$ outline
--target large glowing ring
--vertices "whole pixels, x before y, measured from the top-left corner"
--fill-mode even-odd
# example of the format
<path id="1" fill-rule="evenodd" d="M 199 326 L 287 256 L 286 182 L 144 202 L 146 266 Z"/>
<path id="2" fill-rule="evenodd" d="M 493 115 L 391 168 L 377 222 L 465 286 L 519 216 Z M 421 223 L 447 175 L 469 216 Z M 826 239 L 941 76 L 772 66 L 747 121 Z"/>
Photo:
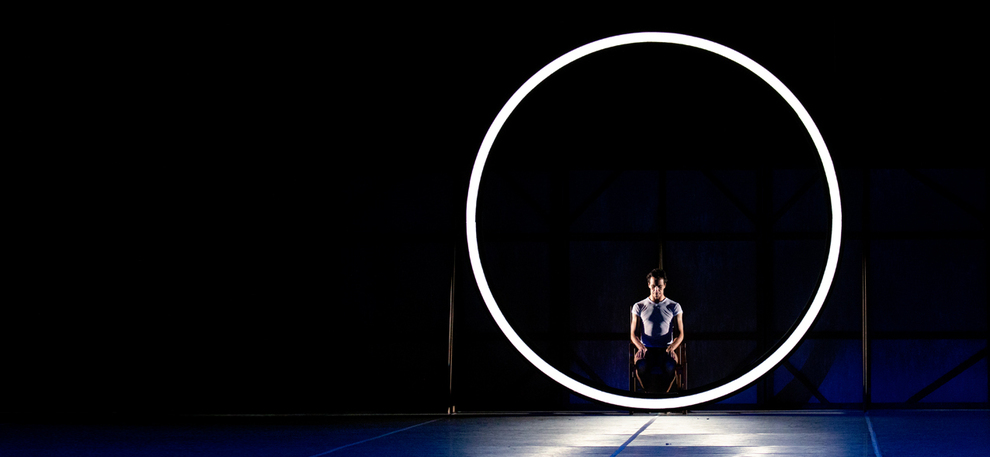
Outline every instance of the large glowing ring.
<path id="1" fill-rule="evenodd" d="M 793 350 L 808 331 L 820 310 L 833 280 L 838 258 L 841 234 L 841 208 L 837 179 L 832 162 L 824 141 L 814 121 L 792 92 L 770 72 L 752 60 L 738 52 L 719 44 L 695 37 L 670 33 L 645 32 L 614 36 L 590 43 L 566 53 L 541 69 L 522 85 L 510 98 L 495 118 L 482 142 L 470 177 L 466 213 L 467 237 L 470 260 L 479 289 L 490 312 L 503 333 L 522 355 L 547 376 L 580 395 L 617 406 L 647 409 L 664 409 L 681 408 L 716 400 L 733 394 L 747 387 L 776 366 Z M 729 59 L 751 71 L 772 87 L 793 109 L 811 136 L 824 168 L 829 193 L 832 223 L 828 256 L 821 283 L 807 312 L 787 338 L 773 353 L 750 371 L 727 383 L 708 390 L 677 397 L 661 398 L 641 398 L 604 392 L 572 379 L 546 362 L 527 346 L 509 324 L 501 312 L 486 280 L 479 254 L 476 222 L 477 200 L 484 166 L 497 135 L 511 113 L 530 92 L 553 73 L 578 59 L 598 51 L 618 46 L 637 43 L 671 43 L 703 49 Z"/>

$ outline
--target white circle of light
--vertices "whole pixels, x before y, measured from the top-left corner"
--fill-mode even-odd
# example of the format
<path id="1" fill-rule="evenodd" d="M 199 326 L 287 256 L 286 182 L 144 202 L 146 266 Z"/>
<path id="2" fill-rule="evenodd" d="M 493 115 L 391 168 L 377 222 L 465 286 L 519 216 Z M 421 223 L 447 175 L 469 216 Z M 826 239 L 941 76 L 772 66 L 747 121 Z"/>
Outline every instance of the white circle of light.
<path id="1" fill-rule="evenodd" d="M 526 81 L 509 99 L 495 118 L 482 142 L 470 177 L 466 213 L 467 237 L 470 261 L 482 297 L 498 326 L 513 345 L 530 363 L 558 383 L 583 396 L 616 406 L 646 409 L 668 409 L 688 407 L 726 397 L 747 387 L 776 366 L 794 349 L 810 328 L 821 308 L 832 282 L 837 264 L 841 234 L 841 208 L 836 174 L 824 141 L 816 125 L 807 111 L 790 90 L 768 70 L 742 54 L 720 44 L 688 35 L 654 32 L 644 32 L 613 36 L 584 45 L 567 53 L 548 64 Z M 478 193 L 484 166 L 496 137 L 511 113 L 526 96 L 545 79 L 565 66 L 589 54 L 613 47 L 637 43 L 665 43 L 682 45 L 702 49 L 729 59 L 751 71 L 772 87 L 793 109 L 809 133 L 818 152 L 826 176 L 831 209 L 831 232 L 829 249 L 821 283 L 807 312 L 787 338 L 772 354 L 748 372 L 729 382 L 708 390 L 682 396 L 665 398 L 640 398 L 601 391 L 571 378 L 549 364 L 528 347 L 508 323 L 499 308 L 486 280 L 479 254 L 476 219 Z"/>

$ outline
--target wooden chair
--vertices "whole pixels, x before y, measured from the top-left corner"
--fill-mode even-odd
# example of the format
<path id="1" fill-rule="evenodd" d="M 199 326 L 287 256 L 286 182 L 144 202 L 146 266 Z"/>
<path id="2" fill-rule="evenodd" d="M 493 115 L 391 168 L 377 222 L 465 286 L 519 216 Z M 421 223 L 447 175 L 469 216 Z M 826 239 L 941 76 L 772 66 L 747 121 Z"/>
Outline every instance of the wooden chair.
<path id="1" fill-rule="evenodd" d="M 687 387 L 687 369 L 686 342 L 682 342 L 675 351 L 678 360 L 673 377 L 665 392 L 670 393 L 685 390 Z M 630 343 L 629 365 L 630 369 L 630 379 L 629 390 L 635 392 L 645 392 L 644 383 L 635 367 L 635 357 L 636 347 Z M 660 375 L 660 372 L 655 371 L 650 374 Z M 655 366 L 654 370 L 658 370 L 662 368 L 656 367 Z"/>

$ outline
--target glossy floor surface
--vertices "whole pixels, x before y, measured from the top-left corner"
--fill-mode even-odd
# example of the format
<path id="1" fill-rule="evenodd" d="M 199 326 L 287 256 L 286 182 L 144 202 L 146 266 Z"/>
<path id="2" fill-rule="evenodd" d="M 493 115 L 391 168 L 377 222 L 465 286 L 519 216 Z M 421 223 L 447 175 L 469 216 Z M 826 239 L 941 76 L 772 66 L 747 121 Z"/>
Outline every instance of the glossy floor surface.
<path id="1" fill-rule="evenodd" d="M 470 414 L 427 416 L 187 417 L 166 419 L 34 420 L 7 417 L 0 421 L 0 456 L 161 456 L 170 455 L 300 456 L 630 456 L 657 455 L 718 456 L 747 455 L 832 456 L 949 456 L 990 455 L 990 410 L 940 411 L 853 411 L 693 412 L 685 414 L 642 413 L 548 414 Z"/>

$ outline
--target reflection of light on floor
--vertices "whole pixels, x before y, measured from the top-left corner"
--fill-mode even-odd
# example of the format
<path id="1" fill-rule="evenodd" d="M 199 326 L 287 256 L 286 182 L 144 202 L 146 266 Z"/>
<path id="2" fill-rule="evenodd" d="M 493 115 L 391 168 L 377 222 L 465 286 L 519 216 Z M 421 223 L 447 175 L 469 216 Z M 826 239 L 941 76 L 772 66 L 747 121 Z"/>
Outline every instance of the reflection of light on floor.
<path id="1" fill-rule="evenodd" d="M 656 417 L 643 415 L 613 416 L 550 415 L 550 416 L 487 417 L 483 416 L 473 417 L 460 416 L 448 423 L 456 426 L 453 432 L 448 432 L 446 450 L 453 456 L 469 455 L 512 456 L 556 456 L 573 455 L 576 449 L 592 451 L 594 455 L 610 455 L 625 443 L 650 420 Z M 396 447 L 380 455 L 402 455 L 403 448 Z M 424 442 L 422 447 L 409 449 L 422 449 L 429 444 Z"/>
<path id="2" fill-rule="evenodd" d="M 675 454 L 704 455 L 753 455 L 776 454 L 801 455 L 820 454 L 822 449 L 834 449 L 840 442 L 843 451 L 855 455 L 872 455 L 872 443 L 861 413 L 817 411 L 813 413 L 728 413 L 722 412 L 679 414 L 640 414 L 625 416 L 602 416 L 491 417 L 457 418 L 458 429 L 446 436 L 446 451 L 453 455 L 481 453 L 485 455 L 516 455 L 535 456 L 611 454 L 619 449 L 619 455 L 666 455 Z M 397 447 L 390 451 L 402 451 Z"/>
<path id="3" fill-rule="evenodd" d="M 820 449 L 833 447 L 837 441 L 844 441 L 847 451 L 851 443 L 854 452 L 869 456 L 872 451 L 872 445 L 861 414 L 823 414 L 819 411 L 815 415 L 762 413 L 733 415 L 727 414 L 702 415 L 698 414 L 661 416 L 634 441 L 628 445 L 631 449 L 644 447 L 665 448 L 670 452 L 684 451 L 688 448 L 717 447 L 722 449 L 715 451 L 691 450 L 689 454 L 713 452 L 720 454 L 774 454 L 807 455 L 820 453 Z M 854 437 L 850 444 L 850 436 Z"/>

